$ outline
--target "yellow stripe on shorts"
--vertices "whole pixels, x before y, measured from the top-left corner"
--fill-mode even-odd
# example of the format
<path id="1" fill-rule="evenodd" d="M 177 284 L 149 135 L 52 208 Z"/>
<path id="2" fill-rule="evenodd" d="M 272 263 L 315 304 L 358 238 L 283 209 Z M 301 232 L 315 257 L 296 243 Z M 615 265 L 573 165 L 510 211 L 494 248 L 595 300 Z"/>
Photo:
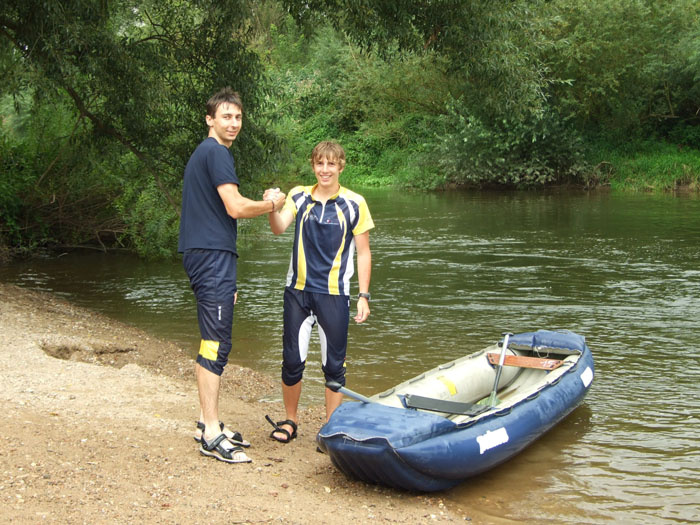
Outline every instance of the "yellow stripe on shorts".
<path id="1" fill-rule="evenodd" d="M 204 358 L 211 361 L 216 361 L 218 357 L 219 342 L 210 340 L 201 340 L 199 354 Z"/>

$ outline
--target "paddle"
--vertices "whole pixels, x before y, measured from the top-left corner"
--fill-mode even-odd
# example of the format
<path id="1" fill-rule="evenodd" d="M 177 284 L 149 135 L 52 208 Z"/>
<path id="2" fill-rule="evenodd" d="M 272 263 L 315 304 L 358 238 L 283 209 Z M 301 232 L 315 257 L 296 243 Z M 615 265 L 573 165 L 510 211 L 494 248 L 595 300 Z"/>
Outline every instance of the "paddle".
<path id="1" fill-rule="evenodd" d="M 500 402 L 496 396 L 498 385 L 500 379 L 501 373 L 504 363 L 506 350 L 508 345 L 509 339 L 513 334 L 509 332 L 505 332 L 501 334 L 504 336 L 504 339 L 497 368 L 496 376 L 494 384 L 493 389 L 488 399 L 487 404 L 492 407 L 496 406 Z"/>
<path id="2" fill-rule="evenodd" d="M 364 403 L 373 403 L 370 399 L 360 394 L 346 388 L 341 385 L 337 382 L 333 381 L 327 381 L 325 384 L 326 387 L 335 392 L 338 392 L 353 398 L 360 401 Z"/>

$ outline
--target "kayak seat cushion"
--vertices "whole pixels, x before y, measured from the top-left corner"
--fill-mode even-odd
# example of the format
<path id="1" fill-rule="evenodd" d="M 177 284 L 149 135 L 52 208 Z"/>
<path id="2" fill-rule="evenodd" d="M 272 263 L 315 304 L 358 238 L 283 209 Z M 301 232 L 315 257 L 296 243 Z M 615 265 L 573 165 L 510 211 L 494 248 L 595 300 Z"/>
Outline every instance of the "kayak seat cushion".
<path id="1" fill-rule="evenodd" d="M 586 347 L 585 338 L 572 332 L 561 332 L 545 330 L 537 330 L 539 331 L 516 334 L 510 337 L 508 345 L 515 349 L 564 354 L 578 354 L 584 351 Z"/>

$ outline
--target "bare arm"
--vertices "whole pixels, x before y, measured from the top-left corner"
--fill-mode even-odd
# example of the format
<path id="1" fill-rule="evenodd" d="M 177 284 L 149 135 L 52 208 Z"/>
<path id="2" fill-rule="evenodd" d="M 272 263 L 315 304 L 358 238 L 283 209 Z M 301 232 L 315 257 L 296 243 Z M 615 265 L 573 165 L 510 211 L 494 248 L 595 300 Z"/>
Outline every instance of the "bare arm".
<path id="1" fill-rule="evenodd" d="M 370 284 L 371 272 L 371 254 L 369 236 L 369 231 L 354 236 L 357 253 L 357 258 L 358 280 L 359 292 L 363 292 L 368 293 Z M 357 302 L 357 314 L 354 319 L 358 323 L 364 322 L 370 315 L 369 301 L 365 298 L 359 298 Z"/>
<path id="2" fill-rule="evenodd" d="M 235 219 L 256 217 L 280 208 L 284 204 L 285 195 L 281 193 L 273 200 L 254 201 L 241 195 L 238 190 L 238 185 L 230 183 L 221 185 L 217 187 L 218 192 L 226 208 L 227 214 Z"/>
<path id="3" fill-rule="evenodd" d="M 292 222 L 294 218 L 293 213 L 287 209 L 283 209 L 278 212 L 272 212 L 268 214 L 268 218 L 271 229 L 272 232 L 276 235 L 283 233 Z"/>

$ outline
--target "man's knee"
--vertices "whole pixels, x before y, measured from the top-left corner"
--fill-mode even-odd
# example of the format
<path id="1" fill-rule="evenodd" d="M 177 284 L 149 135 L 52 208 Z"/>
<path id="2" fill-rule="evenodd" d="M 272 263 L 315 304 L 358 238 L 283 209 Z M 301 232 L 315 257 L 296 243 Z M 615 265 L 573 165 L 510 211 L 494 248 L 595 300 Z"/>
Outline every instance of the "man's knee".
<path id="1" fill-rule="evenodd" d="M 302 363 L 292 366 L 286 363 L 283 363 L 282 370 L 282 379 L 283 383 L 287 386 L 292 386 L 298 383 L 302 378 L 305 367 L 305 363 L 303 361 Z"/>
<path id="2" fill-rule="evenodd" d="M 200 349 L 196 361 L 202 367 L 217 375 L 221 376 L 228 361 L 228 357 L 231 349 L 231 344 L 221 343 L 217 341 L 202 339 L 200 345 Z"/>
<path id="3" fill-rule="evenodd" d="M 340 366 L 333 367 L 327 366 L 323 367 L 323 371 L 326 382 L 331 381 L 338 382 L 341 386 L 345 386 L 346 381 L 345 376 L 346 368 L 344 363 Z"/>

